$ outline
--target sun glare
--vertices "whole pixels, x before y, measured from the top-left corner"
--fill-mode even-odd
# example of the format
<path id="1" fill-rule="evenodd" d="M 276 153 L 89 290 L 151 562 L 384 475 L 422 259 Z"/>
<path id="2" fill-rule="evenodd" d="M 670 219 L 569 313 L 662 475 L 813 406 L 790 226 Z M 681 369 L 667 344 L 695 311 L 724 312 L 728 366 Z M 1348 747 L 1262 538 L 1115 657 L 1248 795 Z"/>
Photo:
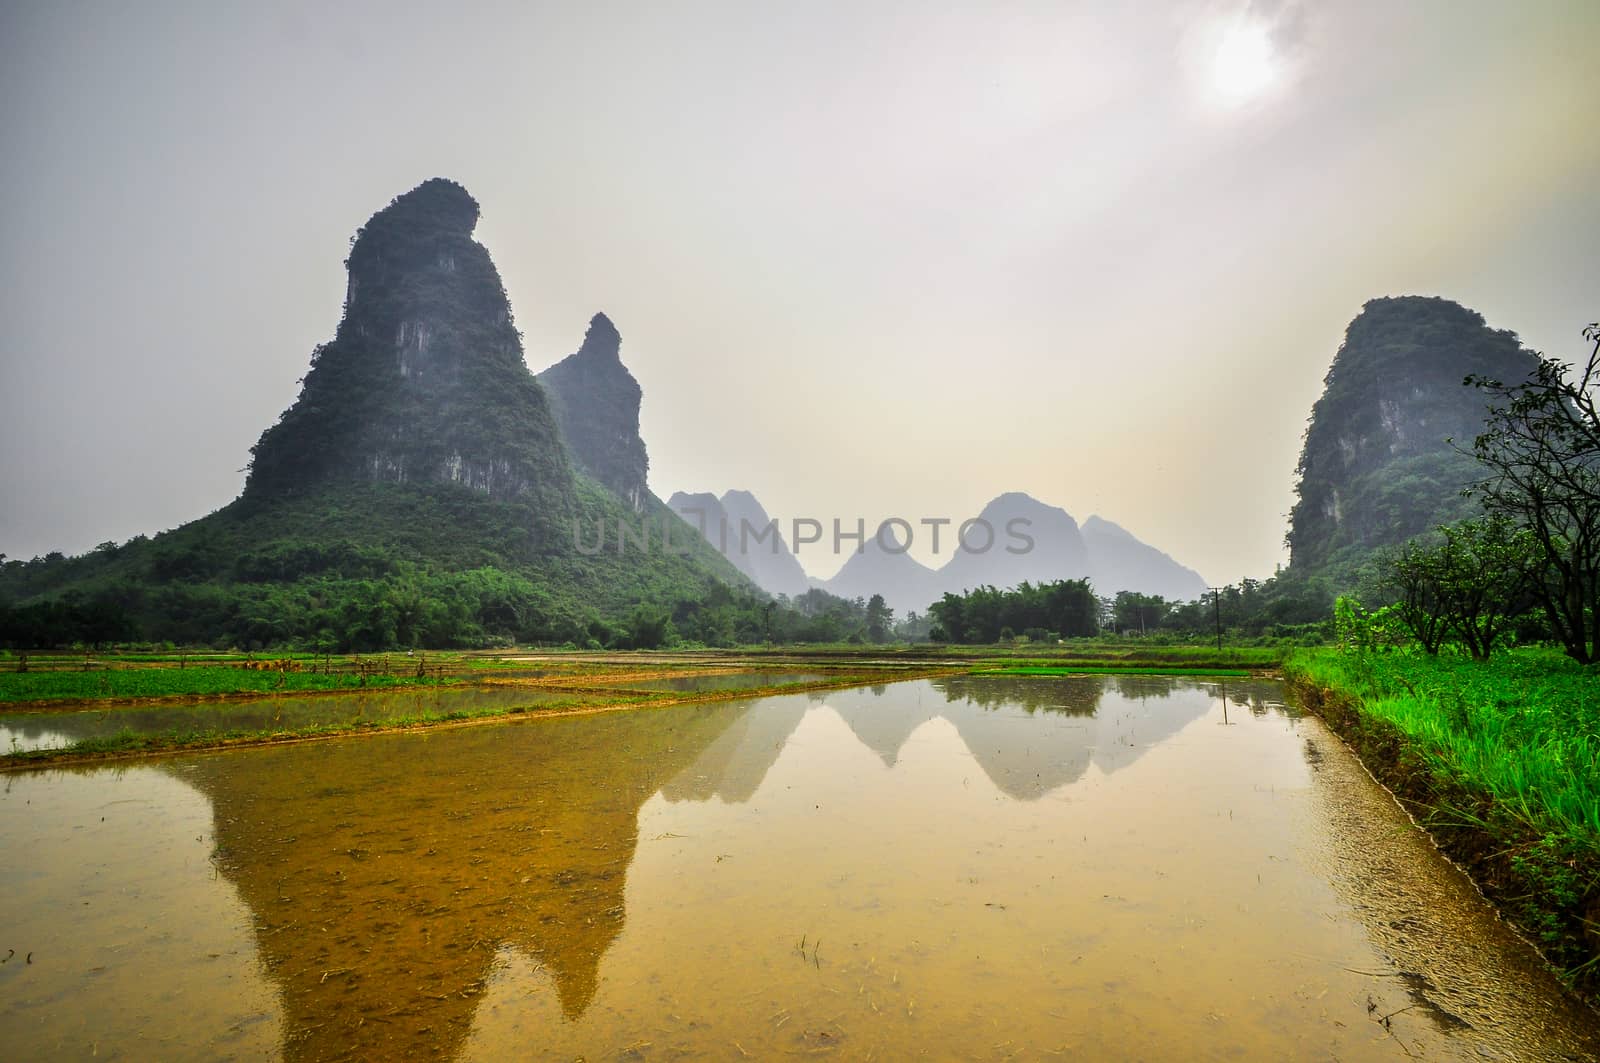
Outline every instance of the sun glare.
<path id="1" fill-rule="evenodd" d="M 1224 30 L 1217 47 L 1213 65 L 1213 82 L 1216 92 L 1226 103 L 1237 104 L 1256 96 L 1270 85 L 1277 73 L 1277 65 L 1271 41 L 1265 28 L 1257 24 L 1238 23 Z"/>

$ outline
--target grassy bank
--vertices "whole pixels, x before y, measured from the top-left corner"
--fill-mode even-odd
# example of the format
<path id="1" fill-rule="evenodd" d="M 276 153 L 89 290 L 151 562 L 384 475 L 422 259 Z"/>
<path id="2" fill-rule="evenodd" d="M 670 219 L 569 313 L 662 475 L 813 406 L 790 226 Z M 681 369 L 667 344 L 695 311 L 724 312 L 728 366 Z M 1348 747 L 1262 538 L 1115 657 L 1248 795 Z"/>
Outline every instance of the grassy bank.
<path id="1" fill-rule="evenodd" d="M 212 697 L 241 694 L 266 694 L 389 688 L 454 682 L 457 677 L 408 674 L 255 670 L 225 665 L 206 666 L 119 668 L 94 671 L 37 671 L 0 673 L 0 704 L 56 701 L 69 702 L 105 699 L 122 700 L 185 697 Z"/>
<path id="2" fill-rule="evenodd" d="M 789 658 L 827 658 L 843 662 L 858 659 L 913 662 L 962 661 L 1006 667 L 1076 668 L 1079 672 L 1097 667 L 1120 671 L 1165 667 L 1177 669 L 1206 668 L 1260 670 L 1277 668 L 1290 650 L 1281 646 L 1226 646 L 1220 649 L 1212 644 L 1162 644 L 1133 639 L 1080 639 L 1059 643 L 1004 643 L 984 645 L 936 644 L 921 643 L 872 646 L 802 646 L 749 648 L 740 652 L 747 656 L 777 655 Z"/>
<path id="3" fill-rule="evenodd" d="M 1371 771 L 1395 793 L 1452 857 L 1465 866 L 1492 899 L 1592 1001 L 1600 994 L 1600 676 L 1554 653 L 1522 649 L 1481 663 L 1459 656 L 1397 652 L 1364 654 L 1319 650 L 1298 652 L 1285 663 L 1285 674 L 1308 708 L 1319 713 L 1359 752 Z"/>

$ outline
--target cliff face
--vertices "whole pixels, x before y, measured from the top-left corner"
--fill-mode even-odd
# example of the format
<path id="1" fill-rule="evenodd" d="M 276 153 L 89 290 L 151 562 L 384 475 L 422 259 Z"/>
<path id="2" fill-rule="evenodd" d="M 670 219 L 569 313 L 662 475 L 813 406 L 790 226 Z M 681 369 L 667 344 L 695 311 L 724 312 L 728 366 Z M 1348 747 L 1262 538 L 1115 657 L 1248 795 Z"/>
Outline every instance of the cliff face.
<path id="1" fill-rule="evenodd" d="M 620 335 L 608 317 L 602 313 L 594 315 L 580 349 L 537 377 L 548 393 L 562 436 L 579 466 L 627 502 L 637 513 L 643 510 L 647 493 L 648 456 L 638 428 L 642 389 L 620 359 Z"/>
<path id="2" fill-rule="evenodd" d="M 1353 321 L 1325 379 L 1325 390 L 1313 407 L 1298 468 L 1297 501 L 1291 512 L 1288 540 L 1292 567 L 1310 570 L 1356 562 L 1374 548 L 1395 544 L 1475 511 L 1473 503 L 1461 496 L 1462 488 L 1482 475 L 1469 449 L 1483 427 L 1487 405 L 1481 392 L 1462 383 L 1469 373 L 1511 382 L 1523 380 L 1536 366 L 1536 357 L 1522 346 L 1513 332 L 1490 329 L 1481 315 L 1446 299 L 1409 296 L 1371 300 Z"/>
<path id="3" fill-rule="evenodd" d="M 636 445 L 635 477 L 603 484 L 575 471 L 546 393 L 527 367 L 499 276 L 486 250 L 472 239 L 479 207 L 461 186 L 438 179 L 425 182 L 374 215 L 351 243 L 345 313 L 332 340 L 316 350 L 298 398 L 259 439 L 243 496 L 220 510 L 153 537 L 16 577 L 0 572 L 0 598 L 23 600 L 101 593 L 108 580 L 133 589 L 126 621 L 146 639 L 262 646 L 329 641 L 345 653 L 393 648 L 587 640 L 597 621 L 624 621 L 642 604 L 666 608 L 723 594 L 718 583 L 744 597 L 754 590 L 745 577 L 645 490 L 643 444 L 637 442 L 638 389 L 616 361 L 615 330 L 598 318 L 578 362 L 597 351 L 630 388 L 626 422 Z M 416 609 L 427 600 L 449 601 L 449 609 Z M 634 535 L 638 548 L 622 550 L 625 533 Z"/>
<path id="4" fill-rule="evenodd" d="M 521 344 L 497 270 L 484 247 L 472 239 L 479 206 L 461 185 L 433 178 L 397 198 L 359 230 L 347 261 L 348 283 L 344 315 L 333 340 L 316 351 L 298 399 L 258 441 L 245 494 L 257 498 L 294 494 L 339 481 L 460 484 L 498 499 L 531 503 L 544 519 L 559 521 L 573 510 L 572 475 L 544 392 L 524 364 Z"/>

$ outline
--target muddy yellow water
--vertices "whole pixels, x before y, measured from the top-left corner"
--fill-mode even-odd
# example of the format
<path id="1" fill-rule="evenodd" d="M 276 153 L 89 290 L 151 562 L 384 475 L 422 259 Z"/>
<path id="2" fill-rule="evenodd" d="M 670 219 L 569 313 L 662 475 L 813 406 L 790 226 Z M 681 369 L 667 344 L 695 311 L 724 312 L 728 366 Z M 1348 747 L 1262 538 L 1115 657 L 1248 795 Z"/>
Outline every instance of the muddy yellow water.
<path id="1" fill-rule="evenodd" d="M 970 679 L 909 682 L 845 691 L 186 756 L 116 768 L 13 773 L 0 781 L 0 1053 L 8 1058 L 571 1059 L 969 1058 L 1300 1059 L 1590 1059 L 1600 1052 L 1595 1016 L 1571 1000 L 1319 724 L 1283 707 L 1276 685 L 1120 678 Z"/>
<path id="2" fill-rule="evenodd" d="M 472 714 L 548 703 L 571 695 L 507 685 L 478 687 L 424 687 L 319 696 L 278 696 L 149 706 L 110 703 L 89 709 L 40 709 L 0 714 L 0 753 L 64 747 L 84 739 L 116 735 L 125 732 L 154 736 L 202 736 L 437 719 L 452 713 Z"/>
<path id="3" fill-rule="evenodd" d="M 612 685 L 622 688 L 635 688 L 673 692 L 687 692 L 691 693 L 723 691 L 796 683 L 816 682 L 830 678 L 826 673 L 794 671 L 750 671 L 712 675 L 683 675 L 623 681 Z"/>

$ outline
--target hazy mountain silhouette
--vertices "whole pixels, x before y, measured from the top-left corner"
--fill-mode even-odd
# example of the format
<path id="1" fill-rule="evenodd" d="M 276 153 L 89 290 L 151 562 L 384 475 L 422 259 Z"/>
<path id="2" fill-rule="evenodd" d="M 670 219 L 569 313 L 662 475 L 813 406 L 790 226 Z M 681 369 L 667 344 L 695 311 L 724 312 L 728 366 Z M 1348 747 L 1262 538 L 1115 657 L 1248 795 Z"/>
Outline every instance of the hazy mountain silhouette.
<path id="1" fill-rule="evenodd" d="M 726 541 L 719 530 L 728 527 L 727 515 L 718 496 L 708 492 L 689 493 L 678 491 L 671 495 L 666 504 L 709 542 L 732 561 L 734 560 L 724 545 Z"/>
<path id="2" fill-rule="evenodd" d="M 934 571 L 907 555 L 890 553 L 870 539 L 862 553 L 852 555 L 834 578 L 822 584 L 829 592 L 852 598 L 879 593 L 902 615 L 909 609 L 922 613 L 945 593 L 961 593 L 985 585 L 1007 590 L 1025 581 L 1036 584 L 1066 579 L 1090 578 L 1098 594 L 1110 596 L 1125 589 L 1189 600 L 1201 595 L 1206 586 L 1201 576 L 1112 523 L 1096 516 L 1081 529 L 1069 513 L 1018 491 L 996 496 L 977 517 L 985 524 L 971 526 L 964 545 L 957 542 L 958 523 L 941 529 L 940 551 L 950 559 Z"/>
<path id="3" fill-rule="evenodd" d="M 1037 584 L 1062 579 L 1082 578 L 1090 573 L 1088 553 L 1076 521 L 1065 510 L 1045 504 L 1020 491 L 998 495 L 983 508 L 977 519 L 984 524 L 972 527 L 965 541 L 957 543 L 952 535 L 953 556 L 939 570 L 940 588 L 958 593 L 988 584 L 1005 590 L 1025 581 Z"/>
<path id="4" fill-rule="evenodd" d="M 925 613 L 929 605 L 943 594 L 943 588 L 939 574 L 899 549 L 903 542 L 897 537 L 899 529 L 892 525 L 881 525 L 873 534 L 869 534 L 858 551 L 852 552 L 836 574 L 819 585 L 828 592 L 847 599 L 867 598 L 880 593 L 888 605 L 902 617 L 909 611 Z M 853 544 L 848 542 L 844 548 L 849 549 Z M 893 544 L 886 549 L 884 543 Z"/>
<path id="5" fill-rule="evenodd" d="M 1123 590 L 1159 595 L 1170 600 L 1188 601 L 1200 598 L 1208 590 L 1205 581 L 1197 572 L 1182 565 L 1165 553 L 1139 540 L 1120 526 L 1097 516 L 1091 516 L 1080 528 L 1089 559 L 1089 576 L 1098 594 L 1108 596 Z"/>
<path id="6" fill-rule="evenodd" d="M 562 436 L 578 465 L 640 513 L 646 508 L 648 456 L 638 427 L 642 390 L 620 358 L 620 334 L 605 313 L 595 314 L 578 351 L 540 373 L 537 379 L 546 390 Z"/>
<path id="7" fill-rule="evenodd" d="M 811 585 L 802 567 L 793 554 L 780 526 L 776 526 L 754 495 L 743 490 L 729 490 L 719 499 L 708 493 L 687 494 L 676 492 L 666 503 L 754 582 L 769 593 L 796 596 L 805 592 Z"/>
<path id="8" fill-rule="evenodd" d="M 720 500 L 708 493 L 674 493 L 667 505 L 705 533 L 707 540 L 764 590 L 794 596 L 815 585 L 847 600 L 881 594 L 900 617 L 911 611 L 923 613 L 943 595 L 991 585 L 1005 590 L 1025 581 L 1035 584 L 1088 577 L 1102 596 L 1128 589 L 1180 600 L 1197 599 L 1207 587 L 1200 575 L 1102 517 L 1093 517 L 1081 528 L 1069 513 L 1019 492 L 1002 493 L 985 506 L 978 519 L 985 523 L 970 528 L 964 548 L 958 543 L 959 521 L 939 528 L 939 556 L 949 558 L 938 570 L 896 548 L 903 545 L 902 530 L 896 524 L 883 524 L 856 549 L 852 539 L 841 547 L 852 551 L 834 576 L 826 580 L 809 580 L 781 532 L 759 543 L 747 536 L 742 550 L 739 535 L 741 518 L 755 528 L 766 528 L 772 519 L 751 492 L 730 490 Z M 930 527 L 913 522 L 913 533 L 932 545 Z"/>

